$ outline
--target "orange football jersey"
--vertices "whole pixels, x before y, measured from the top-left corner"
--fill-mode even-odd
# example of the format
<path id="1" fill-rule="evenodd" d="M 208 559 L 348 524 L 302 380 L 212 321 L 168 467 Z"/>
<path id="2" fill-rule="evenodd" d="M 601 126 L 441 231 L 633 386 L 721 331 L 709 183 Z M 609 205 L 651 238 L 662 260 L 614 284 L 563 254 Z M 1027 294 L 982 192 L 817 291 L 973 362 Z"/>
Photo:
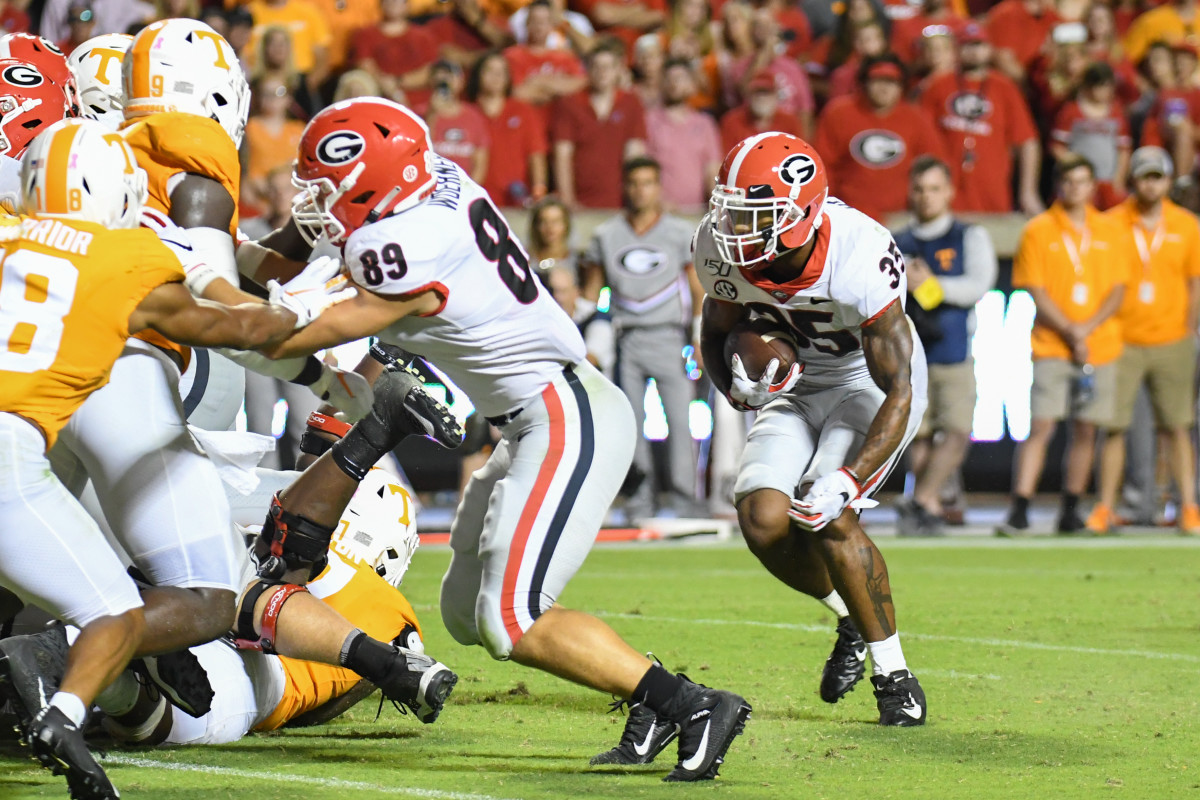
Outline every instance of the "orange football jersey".
<path id="1" fill-rule="evenodd" d="M 24 217 L 20 237 L 0 246 L 0 410 L 20 415 L 40 428 L 50 449 L 63 426 L 89 394 L 107 383 L 111 370 L 129 335 L 128 324 L 131 313 L 152 289 L 165 283 L 184 280 L 178 258 L 149 229 L 108 229 L 92 222 Z"/>
<path id="2" fill-rule="evenodd" d="M 166 214 L 171 213 L 170 193 L 173 177 L 187 173 L 197 174 L 220 182 L 233 198 L 235 208 L 229 232 L 236 240 L 238 219 L 236 207 L 240 189 L 240 166 L 237 150 L 228 133 L 214 120 L 184 112 L 162 112 L 126 121 L 121 131 L 126 141 L 134 151 L 138 164 L 146 171 L 148 178 L 148 206 Z M 161 348 L 180 352 L 186 363 L 189 351 L 152 331 L 147 331 L 136 336 Z"/>
<path id="3" fill-rule="evenodd" d="M 368 563 L 337 551 L 331 551 L 329 565 L 309 586 L 310 591 L 344 616 L 349 621 L 374 638 L 386 642 L 392 641 L 409 622 L 420 630 L 415 612 L 403 594 L 380 577 Z M 345 668 L 281 657 L 287 681 L 282 699 L 269 716 L 254 728 L 260 731 L 277 729 L 290 720 L 346 693 L 362 679 L 358 674 Z"/>

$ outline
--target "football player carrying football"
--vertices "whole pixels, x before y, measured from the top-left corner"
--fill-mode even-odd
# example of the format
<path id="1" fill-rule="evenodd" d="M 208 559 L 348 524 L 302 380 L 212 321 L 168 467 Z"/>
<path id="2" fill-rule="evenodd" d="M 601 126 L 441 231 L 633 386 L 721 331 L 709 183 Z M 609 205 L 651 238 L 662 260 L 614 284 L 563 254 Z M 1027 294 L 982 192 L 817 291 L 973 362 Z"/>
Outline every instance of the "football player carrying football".
<path id="1" fill-rule="evenodd" d="M 697 231 L 694 263 L 707 294 L 703 310 L 701 347 L 714 384 L 739 408 L 761 409 L 748 436 L 735 489 L 739 521 L 748 546 L 770 572 L 789 587 L 820 600 L 839 617 L 838 639 L 822 678 L 821 697 L 835 703 L 862 678 L 864 655 L 871 655 L 881 725 L 908 726 L 925 723 L 925 694 L 905 663 L 897 630 L 888 574 L 882 555 L 861 527 L 857 514 L 890 473 L 917 429 L 927 403 L 924 353 L 904 312 L 906 281 L 903 259 L 889 232 L 865 215 L 830 197 L 822 159 L 809 144 L 791 135 L 769 131 L 743 140 L 728 153 L 720 170 L 708 213 Z M 777 384 L 772 364 L 761 377 L 748 375 L 739 359 L 727 360 L 723 349 L 728 332 L 748 317 L 767 317 L 793 337 L 800 359 Z"/>

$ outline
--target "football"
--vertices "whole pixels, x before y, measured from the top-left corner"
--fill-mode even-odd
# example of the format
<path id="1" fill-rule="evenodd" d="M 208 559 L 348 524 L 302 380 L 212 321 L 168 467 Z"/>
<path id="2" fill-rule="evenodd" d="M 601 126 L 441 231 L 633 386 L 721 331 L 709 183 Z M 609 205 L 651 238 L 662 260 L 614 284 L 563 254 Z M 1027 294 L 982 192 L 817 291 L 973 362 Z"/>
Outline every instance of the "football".
<path id="1" fill-rule="evenodd" d="M 778 359 L 779 363 L 771 382 L 781 381 L 798 358 L 798 348 L 792 335 L 775 321 L 765 317 L 739 322 L 726 336 L 724 352 L 726 363 L 731 363 L 733 355 L 738 354 L 748 377 L 753 380 L 760 380 L 771 359 Z"/>

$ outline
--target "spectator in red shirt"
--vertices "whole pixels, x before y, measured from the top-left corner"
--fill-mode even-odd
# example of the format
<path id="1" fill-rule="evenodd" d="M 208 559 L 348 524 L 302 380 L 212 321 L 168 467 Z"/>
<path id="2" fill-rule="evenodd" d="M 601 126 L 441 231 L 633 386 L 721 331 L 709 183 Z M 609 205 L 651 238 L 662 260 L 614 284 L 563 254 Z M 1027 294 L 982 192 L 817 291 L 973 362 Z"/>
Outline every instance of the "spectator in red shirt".
<path id="1" fill-rule="evenodd" d="M 666 0 L 573 0 L 570 6 L 586 15 L 601 33 L 615 36 L 623 42 L 627 52 L 632 52 L 634 42 L 642 34 L 659 29 L 666 21 Z"/>
<path id="2" fill-rule="evenodd" d="M 1015 81 L 1023 81 L 1040 54 L 1053 28 L 1060 20 L 1054 9 L 1053 0 L 1003 0 L 989 11 L 986 18 L 988 34 L 995 49 L 995 60 L 997 68 Z"/>
<path id="3" fill-rule="evenodd" d="M 1116 77 L 1118 97 L 1126 106 L 1136 102 L 1140 94 L 1136 70 L 1126 56 L 1118 34 L 1113 8 L 1101 3 L 1093 3 L 1089 9 L 1085 23 L 1088 30 L 1088 54 L 1091 59 L 1108 63 L 1113 69 Z"/>
<path id="4" fill-rule="evenodd" d="M 70 54 L 75 48 L 95 35 L 95 16 L 90 4 L 87 0 L 77 0 L 68 7 L 67 18 L 69 36 L 56 44 L 64 54 Z"/>
<path id="5" fill-rule="evenodd" d="M 441 13 L 423 24 L 440 45 L 439 52 L 442 57 L 461 65 L 472 65 L 480 52 L 488 49 L 505 47 L 513 43 L 514 39 L 504 18 L 489 13 L 480 0 L 447 0 L 436 7 L 447 9 L 447 13 Z"/>
<path id="6" fill-rule="evenodd" d="M 695 61 L 708 55 L 716 45 L 711 18 L 712 9 L 706 0 L 675 0 L 664 33 L 667 43 L 667 51 L 670 57 L 683 58 Z"/>
<path id="7" fill-rule="evenodd" d="M 352 37 L 351 64 L 368 72 L 378 80 L 385 95 L 399 102 L 418 105 L 427 102 L 430 67 L 438 57 L 438 42 L 430 32 L 422 27 L 413 25 L 407 20 L 407 0 L 380 0 L 382 19 L 378 24 L 358 30 Z"/>
<path id="8" fill-rule="evenodd" d="M 662 199 L 668 211 L 674 213 L 694 213 L 705 209 L 724 154 L 716 124 L 710 116 L 691 107 L 689 102 L 697 90 L 696 80 L 690 63 L 682 59 L 671 59 L 664 66 L 663 101 L 660 107 L 646 111 L 647 153 L 659 162 Z"/>
<path id="9" fill-rule="evenodd" d="M 865 59 L 880 56 L 889 51 L 887 38 L 882 26 L 872 21 L 859 26 L 854 35 L 854 50 L 848 59 L 833 71 L 829 79 L 828 99 L 852 94 L 858 91 L 857 73 Z"/>
<path id="10" fill-rule="evenodd" d="M 958 67 L 958 56 L 956 39 L 947 26 L 934 25 L 926 28 L 919 42 L 918 52 L 917 73 L 920 78 L 915 90 L 916 95 L 922 94 L 933 81 L 944 75 L 957 73 Z"/>
<path id="11" fill-rule="evenodd" d="M 632 82 L 631 90 L 638 96 L 644 110 L 658 107 L 661 103 L 663 69 L 666 59 L 662 38 L 654 34 L 646 34 L 636 40 L 631 64 Z"/>
<path id="12" fill-rule="evenodd" d="M 796 61 L 782 54 L 783 46 L 779 24 L 769 9 L 761 8 L 754 12 L 751 30 L 756 50 L 753 56 L 729 59 L 725 65 L 722 77 L 725 105 L 731 107 L 741 103 L 745 86 L 751 76 L 764 69 L 774 74 L 779 92 L 781 109 L 789 113 L 811 113 L 815 106 L 811 88 L 807 75 Z"/>
<path id="13" fill-rule="evenodd" d="M 918 46 L 926 28 L 933 26 L 942 26 L 954 35 L 960 34 L 968 21 L 952 8 L 948 0 L 924 0 L 920 12 L 910 18 L 893 20 L 891 40 L 891 50 L 907 61 L 916 57 L 918 53 Z"/>
<path id="14" fill-rule="evenodd" d="M 482 111 L 488 122 L 491 151 L 497 155 L 489 160 L 487 173 L 483 185 L 496 203 L 505 206 L 523 206 L 527 201 L 540 199 L 547 191 L 547 143 L 544 119 L 533 107 L 512 97 L 507 59 L 500 52 L 492 51 L 481 58 L 474 67 L 467 83 L 466 97 Z"/>
<path id="15" fill-rule="evenodd" d="M 549 38 L 554 32 L 551 6 L 548 0 L 535 0 L 528 7 L 526 22 L 526 43 L 510 46 L 503 51 L 511 76 L 514 96 L 527 102 L 542 105 L 561 97 L 581 90 L 586 83 L 582 63 L 571 50 L 557 49 L 549 47 Z"/>
<path id="16" fill-rule="evenodd" d="M 1098 186 L 1094 202 L 1102 211 L 1120 202 L 1125 195 L 1132 145 L 1128 122 L 1124 112 L 1116 103 L 1116 79 L 1111 67 L 1103 62 L 1096 62 L 1086 69 L 1076 99 L 1066 103 L 1056 118 L 1050 138 L 1049 153 L 1058 161 L 1063 161 L 1072 153 L 1085 157 L 1093 165 Z"/>
<path id="17" fill-rule="evenodd" d="M 774 17 L 780 29 L 780 38 L 785 53 L 789 58 L 796 59 L 806 53 L 812 44 L 813 39 L 811 26 L 805 13 L 799 8 L 798 4 L 789 0 L 766 0 L 762 4 Z"/>
<path id="18" fill-rule="evenodd" d="M 1088 54 L 1086 27 L 1081 23 L 1074 22 L 1057 24 L 1051 34 L 1049 55 L 1035 62 L 1029 81 L 1034 100 L 1034 115 L 1043 124 L 1051 123 L 1061 108 L 1074 94 L 1080 85 L 1084 72 L 1091 61 Z"/>
<path id="19" fill-rule="evenodd" d="M 1034 123 L 1023 94 L 1010 78 L 990 66 L 992 50 L 982 26 L 972 23 L 964 29 L 959 51 L 960 71 L 931 80 L 921 98 L 922 104 L 932 117 L 944 143 L 949 163 L 956 169 L 955 212 L 1007 213 L 1013 209 L 1012 193 L 1013 149 L 1017 150 L 1018 200 L 1021 211 L 1034 215 L 1044 208 L 1038 190 L 1041 162 L 1041 149 Z"/>
<path id="20" fill-rule="evenodd" d="M 622 196 L 622 165 L 626 159 L 643 154 L 646 131 L 643 108 L 635 95 L 617 89 L 622 67 L 619 44 L 601 42 L 587 57 L 588 89 L 563 98 L 553 108 L 550 130 L 554 149 L 554 175 L 559 194 L 568 205 L 595 208 L 620 208 Z"/>
<path id="21" fill-rule="evenodd" d="M 464 86 L 462 70 L 458 65 L 448 61 L 438 61 L 431 67 L 430 76 L 432 92 L 424 118 L 430 129 L 433 150 L 438 154 L 453 161 L 461 167 L 478 183 L 483 184 L 488 172 L 490 141 L 488 120 L 474 104 L 460 99 Z"/>
<path id="22" fill-rule="evenodd" d="M 880 7 L 870 0 L 847 0 L 837 18 L 835 30 L 831 36 L 826 36 L 816 42 L 810 50 L 808 59 L 810 71 L 816 70 L 827 79 L 833 71 L 851 57 L 854 47 L 854 35 L 861 26 L 873 22 L 881 26 L 890 40 L 892 23 Z"/>
<path id="23" fill-rule="evenodd" d="M 1200 126 L 1200 107 L 1189 90 L 1179 87 L 1171 46 L 1161 41 L 1150 45 L 1138 68 L 1150 89 L 1142 102 L 1150 106 L 1142 129 L 1141 144 L 1159 146 L 1169 151 L 1175 164 L 1179 165 L 1181 179 L 1190 176 L 1195 156 L 1195 135 Z"/>
<path id="24" fill-rule="evenodd" d="M 764 131 L 778 131 L 792 134 L 808 141 L 811 135 L 810 126 L 804 126 L 797 117 L 780 111 L 778 105 L 778 96 L 773 76 L 761 71 L 752 78 L 747 87 L 748 98 L 745 104 L 729 111 L 723 116 L 720 123 L 723 152 L 727 152 L 744 139 Z"/>
<path id="25" fill-rule="evenodd" d="M 7 33 L 30 32 L 30 17 L 12 0 L 0 0 L 0 32 Z"/>
<path id="26" fill-rule="evenodd" d="M 824 160 L 830 176 L 831 194 L 883 222 L 887 215 L 905 210 L 907 198 L 907 174 L 916 157 L 927 154 L 941 157 L 942 146 L 926 112 L 918 106 L 902 99 L 907 76 L 904 66 L 896 56 L 890 54 L 865 61 L 860 71 L 860 94 L 835 99 L 829 102 L 818 119 L 814 145 Z"/>

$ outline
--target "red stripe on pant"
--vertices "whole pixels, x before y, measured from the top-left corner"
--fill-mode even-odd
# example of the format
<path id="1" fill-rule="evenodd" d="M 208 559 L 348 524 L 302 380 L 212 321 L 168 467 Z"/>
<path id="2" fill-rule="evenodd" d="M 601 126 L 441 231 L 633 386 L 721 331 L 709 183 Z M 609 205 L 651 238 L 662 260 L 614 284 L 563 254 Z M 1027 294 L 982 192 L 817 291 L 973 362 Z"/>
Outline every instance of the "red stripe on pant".
<path id="1" fill-rule="evenodd" d="M 545 499 L 547 492 L 563 456 L 565 448 L 565 422 L 562 403 L 552 383 L 541 394 L 549 416 L 550 426 L 548 449 L 532 490 L 524 506 L 511 544 L 502 587 L 501 604 L 502 619 L 512 644 L 516 644 L 523 632 L 516 618 L 514 599 L 518 577 L 531 530 Z"/>

